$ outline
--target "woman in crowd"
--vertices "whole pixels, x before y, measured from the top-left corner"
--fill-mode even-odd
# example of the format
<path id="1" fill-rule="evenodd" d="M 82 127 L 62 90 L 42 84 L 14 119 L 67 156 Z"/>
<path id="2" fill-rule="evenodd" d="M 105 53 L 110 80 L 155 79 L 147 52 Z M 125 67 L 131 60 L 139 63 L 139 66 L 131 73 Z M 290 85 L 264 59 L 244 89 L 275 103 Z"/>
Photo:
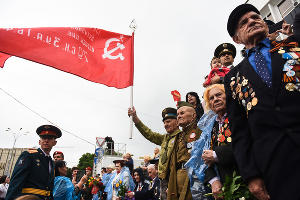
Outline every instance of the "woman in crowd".
<path id="1" fill-rule="evenodd" d="M 115 168 L 116 169 L 113 173 L 109 181 L 106 186 L 106 187 L 104 191 L 107 192 L 107 200 L 118 200 L 121 195 L 119 192 L 120 192 L 120 190 L 121 186 L 125 186 L 128 192 L 129 191 L 133 191 L 135 185 L 129 170 L 128 167 L 125 166 L 125 161 L 123 160 L 114 160 Z"/>
<path id="2" fill-rule="evenodd" d="M 70 179 L 66 177 L 67 173 L 67 169 L 65 161 L 60 160 L 55 162 L 55 174 L 54 185 L 53 194 L 54 200 L 73 200 L 80 199 L 80 197 L 79 190 L 82 189 L 83 185 L 87 180 L 88 175 L 84 175 L 78 183 L 74 186 Z"/>
<path id="3" fill-rule="evenodd" d="M 147 196 L 147 192 L 149 188 L 149 183 L 146 182 L 143 174 L 143 170 L 140 168 L 136 168 L 134 171 L 134 180 L 136 185 L 133 192 L 128 192 L 127 195 L 130 198 L 134 198 L 136 200 L 142 200 L 147 199 L 146 196 Z"/>
<path id="4" fill-rule="evenodd" d="M 9 184 L 10 178 L 5 175 L 4 175 L 0 177 L 0 200 L 4 200 L 5 199 Z"/>
<path id="5" fill-rule="evenodd" d="M 195 92 L 190 92 L 186 94 L 186 102 L 187 102 L 193 105 L 194 109 L 195 107 L 197 117 L 196 118 L 196 123 L 198 122 L 201 117 L 204 113 L 204 111 L 199 97 L 197 93 Z"/>

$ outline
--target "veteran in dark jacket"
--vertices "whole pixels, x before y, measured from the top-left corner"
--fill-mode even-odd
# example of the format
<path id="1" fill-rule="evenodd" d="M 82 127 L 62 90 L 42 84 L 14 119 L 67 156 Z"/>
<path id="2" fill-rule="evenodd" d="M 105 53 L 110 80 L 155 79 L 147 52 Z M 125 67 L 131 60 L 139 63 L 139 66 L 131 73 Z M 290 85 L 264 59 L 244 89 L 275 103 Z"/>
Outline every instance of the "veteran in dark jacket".
<path id="1" fill-rule="evenodd" d="M 40 138 L 39 142 L 40 148 L 36 149 L 31 149 L 22 153 L 18 159 L 14 168 L 9 188 L 7 193 L 6 200 L 12 200 L 22 195 L 28 195 L 28 194 L 37 196 L 43 199 L 53 199 L 53 195 L 52 193 L 54 181 L 54 166 L 53 161 L 50 155 L 51 148 L 56 145 L 56 138 L 61 137 L 62 133 L 57 127 L 50 125 L 44 125 L 39 127 L 36 131 Z"/>
<path id="2" fill-rule="evenodd" d="M 232 177 L 234 170 L 237 171 L 236 163 L 234 157 L 231 144 L 232 140 L 231 135 L 230 125 L 226 109 L 226 98 L 224 86 L 223 84 L 215 84 L 206 88 L 204 94 L 204 98 L 206 102 L 207 107 L 213 111 L 218 115 L 214 123 L 213 128 L 211 134 L 211 149 L 203 151 L 202 159 L 203 159 L 205 163 L 209 165 L 205 172 L 205 183 L 210 183 L 212 190 L 214 196 L 217 197 L 220 192 L 221 194 L 221 189 L 225 181 L 226 176 Z"/>
<path id="3" fill-rule="evenodd" d="M 228 20 L 227 29 L 229 34 L 236 43 L 245 45 L 246 51 L 246 56 L 243 61 L 230 71 L 225 78 L 225 83 L 227 110 L 231 124 L 232 138 L 232 147 L 241 175 L 248 183 L 250 191 L 260 200 L 268 200 L 266 199 L 279 200 L 286 199 L 293 200 L 300 199 L 299 185 L 300 175 L 298 171 L 300 167 L 300 86 L 299 43 L 299 35 L 291 36 L 287 39 L 279 42 L 271 41 L 267 38 L 268 32 L 268 26 L 263 20 L 258 10 L 253 6 L 249 4 L 242 4 L 234 9 L 230 15 Z M 299 22 L 293 24 L 295 28 L 299 27 Z M 283 31 L 287 30 L 283 24 Z"/>

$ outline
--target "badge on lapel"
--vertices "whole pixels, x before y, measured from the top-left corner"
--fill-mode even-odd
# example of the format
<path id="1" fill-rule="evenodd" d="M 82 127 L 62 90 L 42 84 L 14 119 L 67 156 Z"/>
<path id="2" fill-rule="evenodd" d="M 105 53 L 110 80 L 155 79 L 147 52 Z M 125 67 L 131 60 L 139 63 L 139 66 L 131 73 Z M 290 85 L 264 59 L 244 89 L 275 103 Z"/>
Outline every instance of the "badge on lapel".
<path id="1" fill-rule="evenodd" d="M 230 87 L 231 87 L 232 94 L 232 98 L 234 99 L 238 99 L 239 102 L 245 109 L 248 117 L 248 110 L 249 112 L 252 108 L 256 106 L 258 102 L 258 98 L 257 98 L 254 90 L 248 79 L 245 78 L 245 76 L 240 76 L 240 73 L 238 72 L 235 77 L 231 77 Z"/>

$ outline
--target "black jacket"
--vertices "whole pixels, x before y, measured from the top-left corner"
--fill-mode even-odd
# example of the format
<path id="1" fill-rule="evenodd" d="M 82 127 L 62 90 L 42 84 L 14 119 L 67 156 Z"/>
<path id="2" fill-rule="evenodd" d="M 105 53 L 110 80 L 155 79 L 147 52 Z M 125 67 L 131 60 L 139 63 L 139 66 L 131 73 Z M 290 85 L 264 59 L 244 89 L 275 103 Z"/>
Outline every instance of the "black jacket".
<path id="1" fill-rule="evenodd" d="M 54 182 L 54 165 L 52 159 L 50 158 L 51 169 L 51 173 L 49 173 L 49 161 L 44 154 L 40 148 L 36 150 L 31 150 L 23 152 L 18 159 L 14 168 L 11 179 L 9 188 L 6 196 L 6 200 L 10 200 L 14 199 L 19 196 L 23 195 L 21 190 L 24 188 L 32 188 L 44 190 L 51 191 L 50 198 L 52 198 L 52 193 Z M 37 195 L 43 198 L 46 196 Z"/>
<path id="2" fill-rule="evenodd" d="M 150 185 L 147 186 L 150 186 L 146 189 L 148 190 L 144 190 L 144 187 L 143 190 L 139 192 L 135 192 L 135 199 L 148 200 L 159 200 L 160 196 L 160 181 L 158 177 L 155 178 L 155 179 L 151 181 Z"/>
<path id="3" fill-rule="evenodd" d="M 216 168 L 220 177 L 221 184 L 222 183 L 224 183 L 226 175 L 227 176 L 232 177 L 233 171 L 237 171 L 236 163 L 234 157 L 232 149 L 231 143 L 230 143 L 223 145 L 219 145 L 217 140 L 219 129 L 219 125 L 217 121 L 216 121 L 212 130 L 211 137 L 212 135 L 212 148 L 216 153 L 218 160 L 218 162 L 206 169 L 204 183 L 206 184 L 213 178 L 217 176 L 217 173 L 215 169 L 216 166 Z"/>
<path id="4" fill-rule="evenodd" d="M 263 178 L 272 199 L 299 199 L 300 197 L 297 187 L 300 175 L 297 171 L 300 167 L 300 158 L 299 154 L 300 150 L 300 90 L 289 91 L 285 88 L 289 88 L 287 84 L 296 84 L 296 82 L 284 78 L 286 72 L 283 68 L 287 60 L 283 59 L 277 48 L 271 54 L 272 78 L 272 88 L 268 88 L 255 71 L 249 62 L 247 57 L 225 76 L 225 83 L 227 110 L 231 124 L 232 136 L 232 148 L 242 177 L 248 181 L 252 178 L 258 177 Z M 294 52 L 292 42 L 300 41 L 298 36 L 290 36 L 282 48 L 286 52 Z M 239 91 L 242 91 L 243 97 L 239 99 Z M 243 86 L 242 81 L 244 80 L 248 83 Z M 270 49 L 274 49 L 274 44 L 272 44 Z M 298 77 L 300 73 L 296 71 Z M 242 86 L 240 90 L 238 85 Z M 248 92 L 246 96 L 244 92 Z"/>

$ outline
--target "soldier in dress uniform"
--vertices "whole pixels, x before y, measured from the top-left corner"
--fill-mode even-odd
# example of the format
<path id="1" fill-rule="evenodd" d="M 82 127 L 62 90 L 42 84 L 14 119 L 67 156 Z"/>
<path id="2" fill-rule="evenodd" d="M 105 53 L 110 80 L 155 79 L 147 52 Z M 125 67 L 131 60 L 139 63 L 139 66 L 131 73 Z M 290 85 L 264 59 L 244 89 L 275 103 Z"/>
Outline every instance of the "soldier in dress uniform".
<path id="1" fill-rule="evenodd" d="M 220 59 L 222 65 L 231 69 L 233 68 L 233 65 L 234 59 L 236 55 L 236 49 L 234 45 L 230 43 L 222 43 L 215 49 L 214 56 Z"/>
<path id="2" fill-rule="evenodd" d="M 60 129 L 54 126 L 50 125 L 41 125 L 36 131 L 40 138 L 39 142 L 40 148 L 36 149 L 30 149 L 22 153 L 18 159 L 15 166 L 10 183 L 11 183 L 7 193 L 6 200 L 12 200 L 22 195 L 28 195 L 28 194 L 37 196 L 43 199 L 53 199 L 53 195 L 52 193 L 54 181 L 54 164 L 50 154 L 51 148 L 57 144 L 56 138 L 60 138 L 62 134 Z"/>

